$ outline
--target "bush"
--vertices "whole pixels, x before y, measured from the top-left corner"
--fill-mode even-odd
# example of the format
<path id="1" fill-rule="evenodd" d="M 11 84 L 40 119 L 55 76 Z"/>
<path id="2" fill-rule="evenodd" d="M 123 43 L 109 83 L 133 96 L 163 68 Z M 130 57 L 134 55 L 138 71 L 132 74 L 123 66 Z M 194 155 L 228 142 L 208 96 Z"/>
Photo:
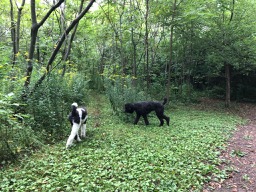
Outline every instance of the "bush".
<path id="1" fill-rule="evenodd" d="M 14 92 L 6 95 L 0 94 L 0 101 L 1 105 L 0 106 L 0 162 L 3 162 L 4 160 L 15 159 L 19 155 L 25 152 L 29 152 L 32 148 L 39 147 L 40 143 L 34 132 L 28 124 L 30 120 L 30 116 L 21 113 L 17 113 L 18 109 L 22 104 L 18 103 L 13 103 L 14 97 L 15 97 Z"/>
<path id="2" fill-rule="evenodd" d="M 124 78 L 124 77 L 119 76 L 115 75 L 117 76 L 107 78 L 106 76 L 104 80 L 105 84 L 105 91 L 108 98 L 111 104 L 114 113 L 125 120 L 127 120 L 128 115 L 123 115 L 124 109 L 124 104 L 130 102 L 135 102 L 140 101 L 151 100 L 150 96 L 140 89 L 133 86 L 132 84 L 132 80 L 129 76 Z"/>
<path id="3" fill-rule="evenodd" d="M 181 94 L 179 96 L 178 100 L 184 103 L 193 103 L 198 102 L 198 98 L 200 97 L 201 93 L 197 91 L 193 88 L 191 84 L 183 84 L 180 89 Z"/>
<path id="4" fill-rule="evenodd" d="M 209 97 L 221 99 L 224 99 L 225 93 L 225 88 L 221 87 L 216 85 L 217 86 L 214 86 L 210 89 L 209 89 L 208 93 Z"/>
<path id="5" fill-rule="evenodd" d="M 21 101 L 20 96 L 23 90 L 24 79 L 21 78 L 18 74 L 19 69 L 16 67 L 6 63 L 2 65 L 0 63 L 0 85 L 1 89 L 0 98 L 0 163 L 4 163 L 6 159 L 7 160 L 15 159 L 22 154 L 26 152 L 31 151 L 31 149 L 39 147 L 40 143 L 38 138 L 35 133 L 31 128 L 29 124 L 32 120 L 31 116 L 25 114 L 24 108 L 25 104 Z"/>

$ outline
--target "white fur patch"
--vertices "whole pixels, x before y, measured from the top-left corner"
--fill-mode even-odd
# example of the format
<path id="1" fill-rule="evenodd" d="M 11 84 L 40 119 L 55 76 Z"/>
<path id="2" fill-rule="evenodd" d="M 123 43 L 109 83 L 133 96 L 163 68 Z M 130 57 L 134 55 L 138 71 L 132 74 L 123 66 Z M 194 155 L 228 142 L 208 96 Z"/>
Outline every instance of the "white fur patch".
<path id="1" fill-rule="evenodd" d="M 84 138 L 86 137 L 86 124 L 83 124 L 81 127 L 81 137 Z"/>
<path id="2" fill-rule="evenodd" d="M 66 148 L 67 148 L 72 144 L 74 139 L 77 134 L 78 136 L 78 131 L 80 127 L 80 125 L 76 123 L 74 123 L 72 127 L 71 133 L 68 139 L 66 144 Z M 81 138 L 77 137 L 80 138 L 78 140 Z"/>

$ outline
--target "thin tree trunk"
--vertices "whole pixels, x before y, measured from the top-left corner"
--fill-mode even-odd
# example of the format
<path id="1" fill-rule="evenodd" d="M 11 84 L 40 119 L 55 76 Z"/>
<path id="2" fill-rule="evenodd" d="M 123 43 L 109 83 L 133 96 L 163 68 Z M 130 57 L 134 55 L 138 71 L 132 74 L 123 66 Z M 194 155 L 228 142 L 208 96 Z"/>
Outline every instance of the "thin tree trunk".
<path id="1" fill-rule="evenodd" d="M 76 32 L 78 27 L 79 21 L 78 22 L 75 27 L 72 33 L 69 41 L 68 46 L 67 48 L 63 59 L 64 63 L 62 76 L 64 76 L 66 71 L 66 62 L 68 59 L 71 52 L 72 44 L 73 41 L 75 37 Z M 79 12 L 79 14 L 81 13 L 83 8 L 84 2 L 85 1 L 81 1 Z"/>
<path id="2" fill-rule="evenodd" d="M 226 107 L 230 107 L 231 99 L 231 73 L 230 71 L 231 65 L 229 64 L 225 61 L 224 63 L 225 71 L 226 87 L 226 92 L 225 103 Z M 230 25 L 233 19 L 234 14 L 235 0 L 232 0 L 232 8 L 230 12 L 231 12 L 231 13 L 228 25 Z M 224 36 L 224 46 L 226 46 L 225 37 L 225 33 Z M 223 17 L 224 17 L 224 13 L 223 12 Z M 224 21 L 224 20 L 223 18 L 223 23 Z"/>
<path id="3" fill-rule="evenodd" d="M 131 32 L 131 41 L 133 46 L 133 50 L 132 65 L 132 77 L 133 75 L 132 82 L 132 86 L 136 87 L 136 83 L 137 71 L 136 56 L 136 43 L 134 39 L 134 28 L 132 25 Z M 131 21 L 132 23 L 134 19 L 134 15 L 132 13 L 133 10 L 131 7 Z M 132 0 L 130 0 L 130 6 L 132 7 L 132 5 L 133 5 L 133 8 L 135 8 L 135 6 L 132 3 Z"/>
<path id="4" fill-rule="evenodd" d="M 134 30 L 132 27 L 132 34 L 131 32 L 132 38 L 133 52 L 132 67 L 132 72 L 133 78 L 132 83 L 135 88 L 136 86 L 137 71 L 136 56 L 136 44 L 134 38 Z"/>
<path id="5" fill-rule="evenodd" d="M 32 22 L 31 33 L 30 46 L 29 51 L 28 62 L 26 76 L 25 87 L 28 88 L 29 83 L 30 85 L 31 76 L 33 69 L 33 64 L 32 62 L 34 54 L 36 42 L 37 35 L 38 33 L 39 25 L 37 24 L 36 11 L 35 4 L 35 0 L 31 0 L 31 5 L 30 3 L 31 9 L 31 18 Z"/>
<path id="6" fill-rule="evenodd" d="M 120 48 L 120 52 L 121 62 L 122 70 L 122 74 L 125 74 L 126 63 L 125 62 L 125 57 L 123 45 L 123 34 L 122 29 L 124 10 L 126 4 L 126 0 L 124 0 L 122 5 L 122 9 L 120 12 L 118 5 L 117 8 L 119 15 L 119 32 Z"/>
<path id="7" fill-rule="evenodd" d="M 174 23 L 171 24 L 170 39 L 170 59 L 168 69 L 168 74 L 167 87 L 167 91 L 166 96 L 169 103 L 170 94 L 172 93 L 170 93 L 171 81 L 171 68 L 172 64 L 173 60 L 172 62 L 173 45 L 173 39 L 174 27 Z M 174 21 L 176 9 L 177 3 L 176 5 L 177 1 L 175 0 L 174 0 L 173 7 L 172 12 L 173 10 L 172 17 L 172 22 Z"/>
<path id="8" fill-rule="evenodd" d="M 168 101 L 169 101 L 170 95 L 171 79 L 171 72 L 172 60 L 173 44 L 173 35 L 174 27 L 172 24 L 171 28 L 170 37 L 170 59 L 168 69 L 168 75 L 167 88 L 167 92 L 166 96 Z"/>
<path id="9" fill-rule="evenodd" d="M 149 91 L 150 80 L 149 67 L 149 51 L 148 36 L 148 23 L 149 7 L 149 0 L 146 0 L 146 8 L 145 21 L 145 25 L 146 29 L 145 30 L 145 55 L 146 69 L 145 74 L 146 72 L 146 79 L 147 91 Z"/>
<path id="10" fill-rule="evenodd" d="M 20 32 L 20 27 L 22 12 L 23 8 L 25 4 L 25 0 L 22 0 L 22 2 L 19 8 L 17 4 L 16 5 L 18 10 L 18 14 L 16 28 L 16 52 L 17 50 L 16 54 L 17 53 L 19 52 Z"/>
<path id="11" fill-rule="evenodd" d="M 11 36 L 13 48 L 13 56 L 12 63 L 14 67 L 16 60 L 17 47 L 16 49 L 16 32 L 14 19 L 13 4 L 12 0 L 10 0 L 10 9 L 11 25 Z"/>
<path id="12" fill-rule="evenodd" d="M 230 83 L 231 79 L 230 74 L 230 66 L 229 64 L 225 64 L 225 70 L 226 86 L 226 94 L 225 103 L 226 107 L 230 107 L 230 102 L 231 92 L 230 94 L 231 87 Z"/>

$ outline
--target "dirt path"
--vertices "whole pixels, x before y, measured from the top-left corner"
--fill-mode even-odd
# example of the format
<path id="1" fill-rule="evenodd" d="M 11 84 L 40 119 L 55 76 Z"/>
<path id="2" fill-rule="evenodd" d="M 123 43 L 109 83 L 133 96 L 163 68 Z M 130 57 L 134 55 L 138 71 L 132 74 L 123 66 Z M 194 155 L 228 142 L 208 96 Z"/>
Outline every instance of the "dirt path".
<path id="1" fill-rule="evenodd" d="M 220 192 L 256 192 L 256 106 L 247 104 L 239 104 L 238 111 L 234 111 L 244 118 L 248 119 L 248 124 L 241 126 L 240 125 L 228 143 L 227 150 L 222 153 L 220 157 L 221 158 L 226 160 L 224 164 L 220 168 L 228 170 L 228 178 L 221 182 L 217 182 L 211 181 L 205 188 L 202 192 L 213 192 L 211 191 Z"/>

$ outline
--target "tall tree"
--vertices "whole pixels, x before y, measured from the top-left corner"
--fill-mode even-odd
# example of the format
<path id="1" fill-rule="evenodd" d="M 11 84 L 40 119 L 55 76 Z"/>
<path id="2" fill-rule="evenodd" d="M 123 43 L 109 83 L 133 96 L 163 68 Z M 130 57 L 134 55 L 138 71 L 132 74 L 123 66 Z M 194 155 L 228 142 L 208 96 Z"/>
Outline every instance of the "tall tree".
<path id="1" fill-rule="evenodd" d="M 255 27 L 252 23 L 253 14 L 249 11 L 253 6 L 251 1 L 246 1 L 240 2 L 233 0 L 226 0 L 216 3 L 212 3 L 212 10 L 214 13 L 213 17 L 207 28 L 206 37 L 206 42 L 208 42 L 208 48 L 203 48 L 207 51 L 207 55 L 208 65 L 213 69 L 215 69 L 215 71 L 212 70 L 212 74 L 216 74 L 216 71 L 218 76 L 224 71 L 225 87 L 225 92 L 223 93 L 225 100 L 225 104 L 228 108 L 230 106 L 231 94 L 231 90 L 233 85 L 231 85 L 232 79 L 232 71 L 237 70 L 241 70 L 244 68 L 241 66 L 251 66 L 250 62 L 252 58 L 255 58 L 255 54 L 251 54 L 252 44 L 256 41 L 253 37 L 253 31 L 255 31 Z M 245 10 L 243 6 L 249 6 L 250 7 Z M 251 41 L 251 45 L 247 44 Z M 239 48 L 243 47 L 243 49 Z"/>
<path id="2" fill-rule="evenodd" d="M 16 41 L 16 31 L 15 27 L 14 14 L 13 6 L 13 2 L 14 1 L 10 0 L 10 10 L 11 26 L 11 36 L 13 48 L 13 57 L 12 61 L 13 65 L 15 64 L 16 56 L 15 56 L 17 52 Z"/>
<path id="3" fill-rule="evenodd" d="M 146 79 L 147 91 L 149 90 L 150 80 L 150 74 L 149 70 L 150 72 L 149 65 L 149 41 L 148 43 L 149 39 L 149 31 L 148 27 L 149 28 L 148 24 L 149 16 L 149 0 L 146 0 L 145 4 L 146 4 L 145 22 L 145 71 L 144 71 L 146 74 Z"/>
<path id="4" fill-rule="evenodd" d="M 174 22 L 176 14 L 177 6 L 177 0 L 175 0 L 173 1 L 172 10 L 171 21 L 170 38 L 170 55 L 168 68 L 168 72 L 167 87 L 167 91 L 166 95 L 169 102 L 170 95 L 171 79 L 171 69 L 173 61 L 172 59 L 173 53 L 173 43 L 174 27 L 175 27 Z"/>
<path id="5" fill-rule="evenodd" d="M 64 48 L 65 52 L 63 58 L 63 63 L 64 61 L 62 76 L 64 76 L 66 71 L 66 62 L 67 62 L 71 52 L 72 44 L 76 34 L 79 22 L 78 20 L 78 22 L 75 26 L 72 33 L 68 43 L 68 46 L 67 46 L 65 50 Z M 84 1 L 81 1 L 81 2 L 78 14 L 80 14 L 83 9 Z"/>
<path id="6" fill-rule="evenodd" d="M 47 75 L 50 71 L 50 67 L 51 67 L 55 59 L 55 58 L 59 51 L 67 36 L 73 28 L 77 27 L 76 26 L 83 17 L 89 10 L 92 6 L 95 1 L 96 0 L 91 0 L 85 9 L 75 18 L 63 33 L 61 36 L 59 41 L 57 45 L 53 51 L 49 59 L 46 67 L 46 71 L 36 83 L 32 91 L 33 92 L 43 81 Z"/>
<path id="7" fill-rule="evenodd" d="M 225 101 L 226 107 L 229 107 L 230 105 L 230 98 L 231 84 L 230 86 L 231 81 L 231 77 L 230 70 L 231 66 L 229 62 L 225 60 L 224 63 L 225 70 L 226 86 L 226 94 Z M 230 17 L 228 23 L 228 25 L 230 25 L 233 19 L 235 6 L 235 0 L 232 0 L 232 2 L 230 8 Z M 223 46 L 229 46 L 226 43 L 226 35 L 224 32 L 223 37 Z M 225 11 L 223 11 L 223 22 L 225 22 Z"/>
<path id="8" fill-rule="evenodd" d="M 37 21 L 36 11 L 35 0 L 31 0 L 31 16 L 32 20 L 31 37 L 29 54 L 27 72 L 26 76 L 25 87 L 27 87 L 30 83 L 31 76 L 33 69 L 33 57 L 35 49 L 36 41 L 39 28 L 41 27 L 55 9 L 59 7 L 64 1 L 65 0 L 60 0 L 54 5 L 51 8 L 39 23 Z M 58 53 L 62 45 L 66 38 L 66 37 L 69 33 L 78 23 L 89 10 L 95 1 L 96 0 L 91 0 L 85 9 L 76 17 L 62 34 L 58 43 L 51 55 L 49 59 L 46 67 L 46 71 L 36 83 L 32 91 L 33 94 L 33 92 L 42 82 L 45 78 L 47 74 L 48 74 L 56 56 Z"/>
<path id="9" fill-rule="evenodd" d="M 15 3 L 18 11 L 17 20 L 15 23 L 14 16 L 14 9 L 13 0 L 10 0 L 10 8 L 11 26 L 11 36 L 13 48 L 13 58 L 12 60 L 13 66 L 16 62 L 16 58 L 18 51 L 19 53 L 20 31 L 20 25 L 22 13 L 23 8 L 25 4 L 25 0 L 22 0 L 22 2 L 20 6 L 18 4 L 15 0 Z"/>
<path id="10" fill-rule="evenodd" d="M 132 48 L 133 52 L 132 50 L 133 55 L 132 60 L 132 76 L 134 77 L 133 79 L 133 83 L 132 81 L 134 88 L 136 85 L 137 70 L 137 66 L 136 61 L 137 63 L 136 56 L 136 48 L 137 44 L 134 38 L 135 34 L 134 25 L 133 27 L 134 16 L 133 12 L 135 11 L 135 3 L 131 0 L 130 1 L 130 8 L 131 6 L 130 11 L 131 11 L 130 18 L 132 24 L 131 27 L 131 36 Z"/>
<path id="11" fill-rule="evenodd" d="M 33 69 L 33 60 L 36 44 L 38 32 L 39 28 L 44 24 L 53 11 L 59 7 L 64 1 L 65 0 L 59 0 L 57 4 L 53 5 L 51 8 L 39 23 L 37 22 L 36 5 L 35 0 L 31 0 L 30 2 L 31 14 L 31 19 L 32 23 L 31 28 L 31 33 L 30 46 L 29 51 L 27 68 L 26 75 L 26 80 L 24 85 L 27 89 L 30 83 L 30 82 Z"/>
<path id="12" fill-rule="evenodd" d="M 20 3 L 20 7 L 16 1 L 14 2 L 16 2 L 16 6 L 18 10 L 17 22 L 16 27 L 16 41 L 15 39 L 16 45 L 16 53 L 20 52 L 19 51 L 20 43 L 20 28 L 22 15 L 22 11 L 25 5 L 25 0 L 22 0 L 21 5 Z"/>

